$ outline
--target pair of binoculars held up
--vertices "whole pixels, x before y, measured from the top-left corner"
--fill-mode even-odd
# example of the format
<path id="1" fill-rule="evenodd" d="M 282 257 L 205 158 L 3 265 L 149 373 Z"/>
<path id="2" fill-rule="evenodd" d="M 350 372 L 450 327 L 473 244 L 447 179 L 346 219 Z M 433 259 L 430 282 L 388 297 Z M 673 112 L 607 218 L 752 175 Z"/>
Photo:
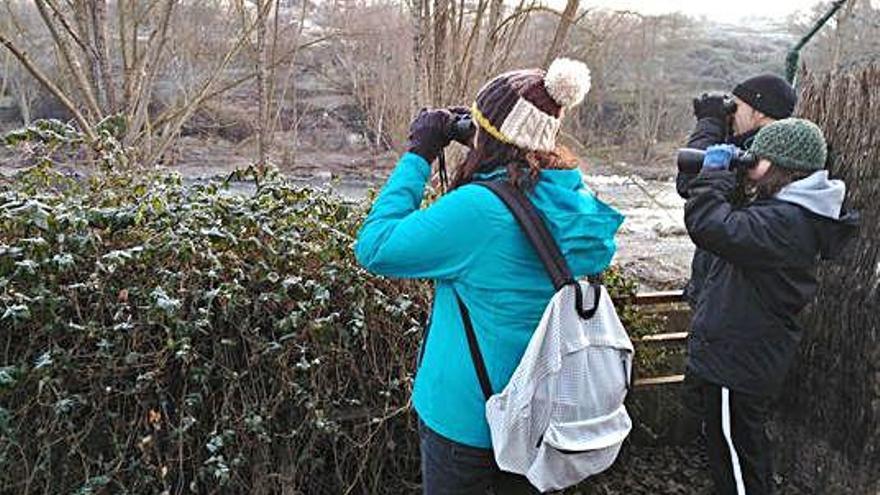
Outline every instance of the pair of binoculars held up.
<path id="1" fill-rule="evenodd" d="M 471 141 L 476 129 L 470 114 L 454 114 L 455 118 L 448 130 L 448 139 L 462 143 L 466 143 Z"/>
<path id="2" fill-rule="evenodd" d="M 678 150 L 676 162 L 679 171 L 689 173 L 697 173 L 701 170 L 706 152 L 705 150 L 689 148 L 682 148 Z M 757 165 L 757 157 L 746 150 L 736 148 L 730 165 L 730 169 L 744 168 L 745 169 L 752 168 Z"/>

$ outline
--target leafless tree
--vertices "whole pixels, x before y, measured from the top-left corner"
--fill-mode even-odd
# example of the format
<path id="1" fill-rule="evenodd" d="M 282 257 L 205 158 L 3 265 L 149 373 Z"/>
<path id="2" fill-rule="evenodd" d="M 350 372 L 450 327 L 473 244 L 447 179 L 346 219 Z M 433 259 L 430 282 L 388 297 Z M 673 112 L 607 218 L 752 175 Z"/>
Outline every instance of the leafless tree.
<path id="1" fill-rule="evenodd" d="M 844 5 L 807 46 L 804 51 L 803 63 L 812 71 L 821 71 L 857 68 L 880 60 L 880 5 L 868 0 L 849 0 Z M 821 2 L 811 9 L 792 16 L 789 23 L 789 30 L 798 37 L 806 33 L 812 26 L 814 22 L 830 8 L 830 2 Z"/>
<path id="2" fill-rule="evenodd" d="M 0 24 L 0 42 L 31 76 L 69 111 L 90 141 L 96 141 L 95 126 L 107 117 L 118 114 L 125 116 L 125 132 L 120 138 L 142 164 L 155 164 L 167 153 L 183 126 L 200 106 L 209 100 L 254 79 L 259 89 L 259 162 L 263 164 L 268 144 L 271 99 L 277 69 L 292 59 L 301 44 L 314 42 L 298 40 L 296 46 L 281 47 L 277 0 L 237 1 L 225 3 L 208 0 L 155 0 L 148 2 L 133 0 L 81 0 L 70 2 L 55 0 L 36 0 L 32 3 L 13 0 L 6 0 L 4 7 L 10 15 L 7 22 Z M 37 16 L 43 31 L 16 21 L 28 16 Z M 45 44 L 55 56 L 44 60 L 33 58 Z M 249 55 L 256 56 L 256 63 L 245 63 Z"/>
<path id="3" fill-rule="evenodd" d="M 559 53 L 568 35 L 570 29 L 576 20 L 580 4 L 580 0 L 567 0 L 565 8 L 561 15 L 552 41 L 547 50 L 547 53 L 544 59 L 544 66 L 547 67 Z"/>

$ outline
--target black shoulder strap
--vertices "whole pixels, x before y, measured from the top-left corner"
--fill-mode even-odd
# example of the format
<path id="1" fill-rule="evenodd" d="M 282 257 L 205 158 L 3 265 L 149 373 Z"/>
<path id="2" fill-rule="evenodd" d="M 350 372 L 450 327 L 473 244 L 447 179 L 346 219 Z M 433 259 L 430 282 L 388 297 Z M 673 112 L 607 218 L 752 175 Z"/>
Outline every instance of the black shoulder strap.
<path id="1" fill-rule="evenodd" d="M 511 212 L 533 246 L 551 278 L 554 287 L 558 292 L 563 286 L 576 283 L 572 273 L 562 253 L 543 220 L 534 206 L 526 196 L 507 181 L 490 182 L 485 181 L 472 183 L 488 188 L 502 200 Z"/>
<path id="2" fill-rule="evenodd" d="M 478 343 L 471 319 L 467 308 L 457 292 L 453 289 L 460 312 L 467 339 L 468 345 L 472 360 L 480 386 L 486 400 L 488 401 L 493 394 L 493 390 Z"/>
<path id="3" fill-rule="evenodd" d="M 473 182 L 489 189 L 501 199 L 512 213 L 535 249 L 552 280 L 554 287 L 557 291 L 566 285 L 573 284 L 576 290 L 576 304 L 578 313 L 585 318 L 591 318 L 598 307 L 599 288 L 595 287 L 593 308 L 584 310 L 580 284 L 576 282 L 568 265 L 557 244 L 533 205 L 524 194 L 507 182 Z M 468 310 L 458 293 L 453 289 L 459 309 L 475 371 L 486 401 L 494 394 Z"/>
<path id="4" fill-rule="evenodd" d="M 593 283 L 593 306 L 585 308 L 581 286 L 574 277 L 558 245 L 535 207 L 525 194 L 506 181 L 482 181 L 473 183 L 488 188 L 502 200 L 516 219 L 534 248 L 550 276 L 556 291 L 567 285 L 573 285 L 575 289 L 575 303 L 578 314 L 585 319 L 589 319 L 594 316 L 599 306 L 599 298 L 602 290 L 598 284 Z"/>

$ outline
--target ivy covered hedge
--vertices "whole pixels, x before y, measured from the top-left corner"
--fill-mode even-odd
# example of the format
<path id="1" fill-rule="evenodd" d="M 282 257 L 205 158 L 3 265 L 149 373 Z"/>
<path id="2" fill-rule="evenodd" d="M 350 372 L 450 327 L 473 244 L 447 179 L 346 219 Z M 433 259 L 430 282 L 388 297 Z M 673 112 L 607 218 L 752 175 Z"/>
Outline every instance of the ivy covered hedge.
<path id="1" fill-rule="evenodd" d="M 307 493 L 338 493 L 351 486 L 367 487 L 393 480 L 416 480 L 415 440 L 406 406 L 426 293 L 424 284 L 391 282 L 369 275 L 353 263 L 352 244 L 362 211 L 324 194 L 276 181 L 265 182 L 254 195 L 228 194 L 218 184 L 184 187 L 178 177 L 142 178 L 132 175 L 109 175 L 78 182 L 63 178 L 48 168 L 36 168 L 0 191 L 0 485 L 14 493 L 162 493 L 236 493 L 270 491 L 285 485 Z"/>
<path id="2" fill-rule="evenodd" d="M 4 493 L 395 493 L 418 489 L 418 449 L 414 421 L 408 402 L 429 288 L 425 283 L 392 281 L 372 276 L 356 265 L 351 248 L 365 209 L 319 191 L 300 188 L 275 177 L 262 182 L 254 194 L 233 194 L 220 183 L 186 186 L 178 176 L 158 177 L 108 172 L 88 178 L 68 178 L 54 171 L 47 162 L 0 186 L 0 485 Z M 607 281 L 618 296 L 634 293 L 635 286 L 613 272 Z M 638 315 L 625 308 L 626 319 L 634 322 Z"/>

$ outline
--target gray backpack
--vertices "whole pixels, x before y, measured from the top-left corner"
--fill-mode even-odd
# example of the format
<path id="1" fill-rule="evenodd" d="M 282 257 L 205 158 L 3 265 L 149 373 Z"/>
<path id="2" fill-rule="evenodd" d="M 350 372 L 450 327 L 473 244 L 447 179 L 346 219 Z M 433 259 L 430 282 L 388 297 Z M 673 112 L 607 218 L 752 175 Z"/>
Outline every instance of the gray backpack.
<path id="1" fill-rule="evenodd" d="M 493 394 L 491 386 L 468 312 L 462 300 L 458 299 L 470 351 L 482 390 L 486 398 L 486 415 L 490 428 L 495 459 L 502 470 L 525 475 L 541 492 L 569 487 L 611 466 L 631 428 L 631 421 L 624 405 L 631 374 L 633 346 L 617 315 L 612 300 L 603 286 L 583 281 L 576 281 L 558 247 L 531 202 L 519 191 L 505 182 L 479 182 L 499 196 L 511 211 L 529 239 L 549 273 L 557 291 L 546 308 L 521 360 L 506 387 L 499 394 Z"/>

